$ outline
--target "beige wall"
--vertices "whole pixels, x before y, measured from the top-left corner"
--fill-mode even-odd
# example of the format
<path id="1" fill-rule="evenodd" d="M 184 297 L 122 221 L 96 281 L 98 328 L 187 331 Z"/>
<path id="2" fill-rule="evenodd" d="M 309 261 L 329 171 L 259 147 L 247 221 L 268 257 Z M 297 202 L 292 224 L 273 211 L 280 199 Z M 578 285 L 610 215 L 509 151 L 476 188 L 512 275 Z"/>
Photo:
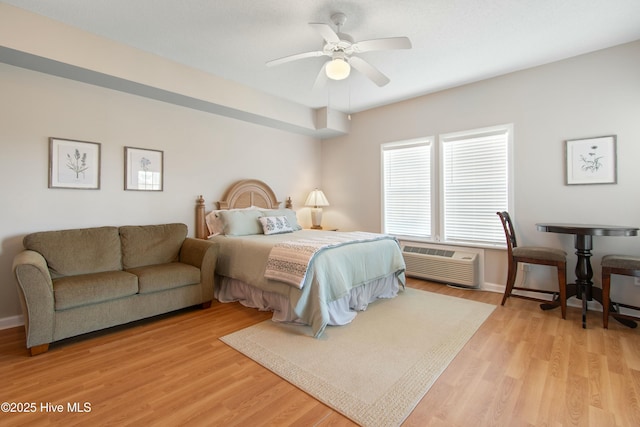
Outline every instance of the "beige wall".
<path id="1" fill-rule="evenodd" d="M 193 235 L 195 199 L 201 193 L 210 207 L 221 197 L 226 187 L 237 179 L 256 178 L 268 182 L 281 199 L 291 196 L 296 206 L 301 208 L 309 190 L 319 185 L 320 142 L 316 139 L 265 127 L 19 68 L 0 63 L 0 191 L 2 197 L 0 215 L 0 324 L 14 322 L 21 311 L 11 268 L 13 257 L 22 247 L 22 236 L 33 231 L 106 225 L 185 222 Z M 48 140 L 50 136 L 102 143 L 101 190 L 48 189 Z M 124 146 L 164 150 L 165 170 L 164 192 L 158 193 L 123 191 Z M 304 208 L 301 213 L 301 222 L 311 222 Z"/>
<path id="2" fill-rule="evenodd" d="M 378 232 L 381 227 L 380 186 L 380 144 L 390 142 L 509 123 L 514 124 L 515 202 L 513 212 L 522 244 L 545 244 L 561 247 L 570 253 L 571 277 L 575 260 L 572 236 L 538 232 L 534 223 L 544 221 L 616 224 L 640 226 L 640 174 L 638 166 L 640 154 L 640 41 L 476 83 L 353 115 L 350 135 L 323 141 L 322 154 L 323 188 L 332 205 L 325 210 L 324 223 L 343 228 L 359 228 Z M 617 134 L 618 162 L 618 185 L 565 186 L 564 181 L 564 139 Z M 619 252 L 640 254 L 640 238 L 595 237 L 593 263 L 596 283 L 600 283 L 599 261 L 603 253 Z M 486 250 L 485 275 L 486 286 L 503 286 L 506 276 L 506 251 Z M 630 279 L 615 277 L 614 297 L 640 304 L 640 290 Z M 553 279 L 546 267 L 535 266 L 527 281 L 536 286 L 546 286 L 543 282 Z"/>

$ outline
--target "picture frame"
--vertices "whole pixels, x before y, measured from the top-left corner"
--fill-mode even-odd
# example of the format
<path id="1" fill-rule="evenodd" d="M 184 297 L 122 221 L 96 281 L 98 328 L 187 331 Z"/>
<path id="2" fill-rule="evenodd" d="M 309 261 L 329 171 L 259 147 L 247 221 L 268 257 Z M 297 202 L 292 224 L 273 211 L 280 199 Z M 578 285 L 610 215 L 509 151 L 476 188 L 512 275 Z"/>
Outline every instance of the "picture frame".
<path id="1" fill-rule="evenodd" d="M 49 173 L 48 188 L 81 189 L 95 190 L 100 189 L 101 161 L 101 143 L 58 138 L 54 137 L 49 137 Z"/>
<path id="2" fill-rule="evenodd" d="M 566 185 L 572 185 L 597 184 L 613 184 L 617 183 L 617 150 L 616 145 L 617 139 L 616 135 L 607 135 L 598 137 L 579 139 L 566 140 L 565 145 L 566 167 Z"/>
<path id="3" fill-rule="evenodd" d="M 163 151 L 158 150 L 130 147 L 124 147 L 125 166 L 124 189 L 128 191 L 163 191 Z"/>

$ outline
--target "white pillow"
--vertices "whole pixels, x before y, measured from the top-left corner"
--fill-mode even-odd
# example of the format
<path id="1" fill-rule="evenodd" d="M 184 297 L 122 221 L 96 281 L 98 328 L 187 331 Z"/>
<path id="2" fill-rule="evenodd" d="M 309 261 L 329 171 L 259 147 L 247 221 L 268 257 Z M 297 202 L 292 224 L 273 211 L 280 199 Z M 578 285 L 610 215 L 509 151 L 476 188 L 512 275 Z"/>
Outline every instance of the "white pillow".
<path id="1" fill-rule="evenodd" d="M 263 231 L 265 235 L 286 233 L 294 231 L 289 222 L 286 216 L 263 216 L 258 218 L 262 225 Z"/>

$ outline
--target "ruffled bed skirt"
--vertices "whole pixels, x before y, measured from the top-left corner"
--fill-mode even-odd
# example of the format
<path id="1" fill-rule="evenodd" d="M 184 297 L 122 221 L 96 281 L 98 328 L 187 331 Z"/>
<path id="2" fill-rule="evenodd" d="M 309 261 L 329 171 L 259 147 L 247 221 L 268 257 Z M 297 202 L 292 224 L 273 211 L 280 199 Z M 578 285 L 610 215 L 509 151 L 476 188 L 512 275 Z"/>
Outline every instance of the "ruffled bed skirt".
<path id="1" fill-rule="evenodd" d="M 217 276 L 214 295 L 217 300 L 224 303 L 231 302 L 239 302 L 246 307 L 255 308 L 262 311 L 273 311 L 273 321 L 304 324 L 295 313 L 287 297 L 273 292 L 264 291 L 239 280 Z M 364 311 L 370 303 L 380 298 L 395 298 L 402 286 L 396 274 L 391 274 L 383 278 L 372 281 L 352 289 L 349 295 L 328 303 L 329 318 L 327 324 L 336 326 L 350 323 L 356 316 L 358 311 Z"/>

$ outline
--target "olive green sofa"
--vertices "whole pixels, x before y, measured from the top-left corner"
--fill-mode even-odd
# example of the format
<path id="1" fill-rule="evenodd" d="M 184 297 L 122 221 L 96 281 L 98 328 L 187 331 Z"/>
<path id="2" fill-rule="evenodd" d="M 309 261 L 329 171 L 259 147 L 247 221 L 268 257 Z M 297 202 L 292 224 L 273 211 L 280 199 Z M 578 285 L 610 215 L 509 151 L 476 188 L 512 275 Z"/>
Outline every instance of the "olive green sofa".
<path id="1" fill-rule="evenodd" d="M 24 250 L 15 256 L 13 266 L 24 316 L 26 335 L 26 346 L 33 355 L 47 351 L 49 343 L 67 338 L 196 305 L 210 306 L 213 296 L 213 281 L 217 258 L 217 245 L 211 242 L 187 237 L 187 225 L 178 223 L 138 226 L 104 227 L 38 232 L 27 235 L 23 240 Z"/>

